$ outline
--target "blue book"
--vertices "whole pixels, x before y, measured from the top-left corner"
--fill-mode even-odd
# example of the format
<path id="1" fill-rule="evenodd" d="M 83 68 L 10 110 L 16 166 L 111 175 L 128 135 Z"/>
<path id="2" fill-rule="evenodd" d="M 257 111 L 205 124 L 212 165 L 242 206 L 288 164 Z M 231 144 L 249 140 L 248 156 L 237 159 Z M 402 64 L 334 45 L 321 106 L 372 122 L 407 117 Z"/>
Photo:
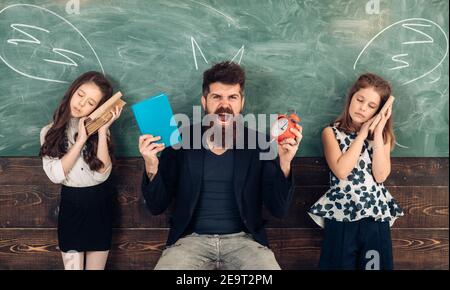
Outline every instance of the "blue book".
<path id="1" fill-rule="evenodd" d="M 173 117 L 173 112 L 167 96 L 164 94 L 159 94 L 161 95 L 154 96 L 144 100 L 131 106 L 133 112 L 141 134 L 150 134 L 154 136 L 161 136 L 161 139 L 156 143 L 164 143 L 166 147 L 174 145 L 181 142 L 181 137 L 175 121 L 172 125 L 171 120 Z"/>

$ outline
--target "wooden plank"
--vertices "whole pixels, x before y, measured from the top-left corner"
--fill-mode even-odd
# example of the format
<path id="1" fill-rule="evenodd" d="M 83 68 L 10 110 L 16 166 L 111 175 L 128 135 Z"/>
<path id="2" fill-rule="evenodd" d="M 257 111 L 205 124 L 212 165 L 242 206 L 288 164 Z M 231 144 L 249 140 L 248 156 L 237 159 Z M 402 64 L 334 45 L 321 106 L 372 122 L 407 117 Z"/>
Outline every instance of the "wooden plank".
<path id="1" fill-rule="evenodd" d="M 54 227 L 57 221 L 59 205 L 59 186 L 51 185 L 17 185 L 9 186 L 5 185 L 1 186 L 0 197 L 0 227 L 39 227 L 40 225 L 46 227 Z"/>
<path id="2" fill-rule="evenodd" d="M 388 186 L 448 186 L 449 162 L 449 158 L 426 158 L 422 157 L 418 158 L 394 157 L 391 160 L 391 174 L 384 184 Z M 302 157 L 298 157 L 294 159 L 292 169 L 293 167 L 294 178 L 297 185 L 329 185 L 329 170 L 324 158 Z"/>
<path id="3" fill-rule="evenodd" d="M 448 158 L 410 158 L 398 157 L 392 159 L 392 174 L 386 182 L 386 186 L 448 186 L 448 181 L 449 167 Z M 0 185 L 42 184 L 46 184 L 50 182 L 46 176 L 42 168 L 42 163 L 40 159 L 36 157 L 0 157 Z M 298 157 L 293 161 L 293 173 L 296 184 L 300 186 L 315 186 L 328 185 L 329 179 L 329 172 L 324 158 Z M 114 169 L 113 176 L 116 181 L 120 184 L 124 183 L 129 184 L 139 184 L 142 176 L 143 164 L 142 159 L 137 157 L 131 158 L 119 158 Z"/>
<path id="4" fill-rule="evenodd" d="M 59 185 L 48 184 L 48 185 L 31 185 L 24 186 L 14 185 L 3 186 L 0 195 L 0 227 L 13 228 L 44 227 L 56 227 L 57 223 L 59 199 Z M 449 227 L 448 206 L 448 187 L 389 187 L 390 192 L 404 209 L 405 215 L 397 220 L 393 226 L 403 228 L 437 228 Z M 114 226 L 122 228 L 145 228 L 164 228 L 169 226 L 169 213 L 167 210 L 164 214 L 157 216 L 152 216 L 146 207 L 138 186 L 126 185 L 120 185 L 118 189 L 114 210 Z M 316 202 L 319 197 L 325 193 L 328 187 L 297 187 L 294 199 L 287 217 L 283 219 L 277 219 L 271 216 L 268 212 L 264 210 L 264 217 L 269 220 L 268 226 L 281 228 L 300 227 L 313 228 L 317 227 L 307 213 L 311 205 Z"/>
<path id="5" fill-rule="evenodd" d="M 0 157 L 0 185 L 22 185 L 27 184 L 32 185 L 51 184 L 42 167 L 42 160 L 37 157 Z M 114 169 L 111 178 L 117 181 L 118 184 L 122 183 L 133 184 L 140 184 L 142 176 L 144 165 L 141 158 L 119 158 L 114 165 Z"/>
<path id="6" fill-rule="evenodd" d="M 444 270 L 449 270 L 449 249 L 448 236 L 449 232 L 448 227 L 444 229 L 393 229 L 391 233 L 392 236 L 394 260 L 395 268 L 404 270 L 413 269 Z"/>
<path id="7" fill-rule="evenodd" d="M 0 269 L 62 269 L 61 257 L 57 247 L 56 229 L 0 229 Z M 395 269 L 444 269 L 448 270 L 449 266 L 448 259 L 448 229 L 393 229 L 392 233 Z M 108 269 L 152 269 L 156 263 L 164 247 L 167 234 L 167 229 L 115 229 L 113 240 L 113 246 L 107 266 Z M 322 230 L 316 229 L 272 229 L 268 229 L 270 244 L 278 261 L 283 269 L 317 269 L 322 238 Z"/>
<path id="8" fill-rule="evenodd" d="M 448 200 L 448 187 L 388 187 L 389 192 L 393 195 L 404 211 L 405 215 L 397 219 L 393 225 L 397 228 L 444 228 L 449 226 Z M 273 227 L 300 227 L 313 228 L 317 226 L 307 213 L 309 209 L 328 189 L 328 187 L 297 187 L 294 199 L 287 217 L 282 219 L 277 219 L 273 217 L 266 211 L 264 211 L 265 218 L 269 220 L 268 226 Z"/>

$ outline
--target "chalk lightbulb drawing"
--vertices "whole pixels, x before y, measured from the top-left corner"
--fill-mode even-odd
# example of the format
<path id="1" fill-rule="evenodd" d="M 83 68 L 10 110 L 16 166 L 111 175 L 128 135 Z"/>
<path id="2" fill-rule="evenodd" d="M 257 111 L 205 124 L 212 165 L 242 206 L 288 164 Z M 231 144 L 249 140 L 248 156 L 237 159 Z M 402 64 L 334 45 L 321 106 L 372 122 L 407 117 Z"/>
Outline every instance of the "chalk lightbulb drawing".
<path id="1" fill-rule="evenodd" d="M 21 75 L 29 78 L 49 82 L 68 83 L 62 76 L 69 68 L 73 70 L 79 68 L 81 63 L 98 66 L 98 70 L 104 73 L 103 67 L 93 47 L 81 31 L 65 18 L 50 10 L 36 5 L 26 4 L 12 4 L 0 10 L 0 35 L 4 36 L 0 41 L 0 60 L 12 70 Z M 61 40 L 61 34 L 55 34 L 56 25 L 60 30 L 63 26 L 65 42 Z"/>
<path id="2" fill-rule="evenodd" d="M 389 31 L 396 29 L 394 36 L 401 40 L 393 50 L 385 53 L 390 56 L 390 59 L 380 61 L 388 71 L 401 71 L 404 73 L 406 70 L 413 75 L 406 80 L 402 81 L 402 85 L 406 85 L 421 79 L 429 75 L 439 67 L 444 61 L 448 55 L 449 43 L 448 38 L 444 30 L 438 24 L 431 20 L 423 18 L 410 18 L 398 21 L 386 27 L 379 32 L 366 44 L 357 57 L 352 68 L 355 70 L 357 66 L 370 48 L 378 41 L 380 41 L 381 36 Z M 426 61 L 428 67 L 424 68 L 415 67 L 413 62 L 415 58 L 413 48 L 418 48 L 420 47 L 425 48 L 429 53 L 438 52 L 442 55 L 436 63 L 430 61 Z M 445 48 L 443 49 L 437 45 L 436 38 L 443 37 L 445 41 Z M 406 32 L 412 38 L 405 41 L 401 34 L 406 35 Z"/>

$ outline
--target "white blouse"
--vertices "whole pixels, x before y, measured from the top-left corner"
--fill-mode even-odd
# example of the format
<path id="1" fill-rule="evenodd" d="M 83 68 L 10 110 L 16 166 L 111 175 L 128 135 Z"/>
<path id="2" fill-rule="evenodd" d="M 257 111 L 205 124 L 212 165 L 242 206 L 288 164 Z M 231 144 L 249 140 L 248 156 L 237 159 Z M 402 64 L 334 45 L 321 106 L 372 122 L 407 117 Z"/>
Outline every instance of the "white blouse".
<path id="1" fill-rule="evenodd" d="M 103 174 L 96 171 L 92 171 L 84 160 L 81 153 L 74 165 L 66 176 L 65 174 L 62 165 L 61 159 L 46 156 L 42 158 L 43 162 L 43 168 L 47 176 L 53 183 L 66 185 L 72 187 L 85 187 L 97 185 L 107 180 L 111 172 L 112 167 L 111 164 Z M 68 150 L 75 144 L 74 136 L 78 131 L 78 126 L 79 118 L 71 118 L 68 124 L 67 132 L 68 142 Z M 40 139 L 41 147 L 45 139 L 46 134 L 53 124 L 52 123 L 42 128 L 40 135 Z"/>

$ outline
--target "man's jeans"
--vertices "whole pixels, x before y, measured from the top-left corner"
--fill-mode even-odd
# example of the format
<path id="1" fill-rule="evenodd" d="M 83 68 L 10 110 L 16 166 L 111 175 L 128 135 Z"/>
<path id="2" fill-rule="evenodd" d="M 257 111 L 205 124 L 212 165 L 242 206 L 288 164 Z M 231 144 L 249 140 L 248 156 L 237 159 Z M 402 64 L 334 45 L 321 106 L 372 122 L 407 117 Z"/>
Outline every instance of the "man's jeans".
<path id="1" fill-rule="evenodd" d="M 281 270 L 272 251 L 254 240 L 251 235 L 244 232 L 239 233 L 223 235 L 200 235 L 196 233 L 186 236 L 180 239 L 174 244 L 166 248 L 163 252 L 154 270 L 210 270 L 214 269 L 225 270 L 229 270 L 233 269 L 240 270 Z"/>

